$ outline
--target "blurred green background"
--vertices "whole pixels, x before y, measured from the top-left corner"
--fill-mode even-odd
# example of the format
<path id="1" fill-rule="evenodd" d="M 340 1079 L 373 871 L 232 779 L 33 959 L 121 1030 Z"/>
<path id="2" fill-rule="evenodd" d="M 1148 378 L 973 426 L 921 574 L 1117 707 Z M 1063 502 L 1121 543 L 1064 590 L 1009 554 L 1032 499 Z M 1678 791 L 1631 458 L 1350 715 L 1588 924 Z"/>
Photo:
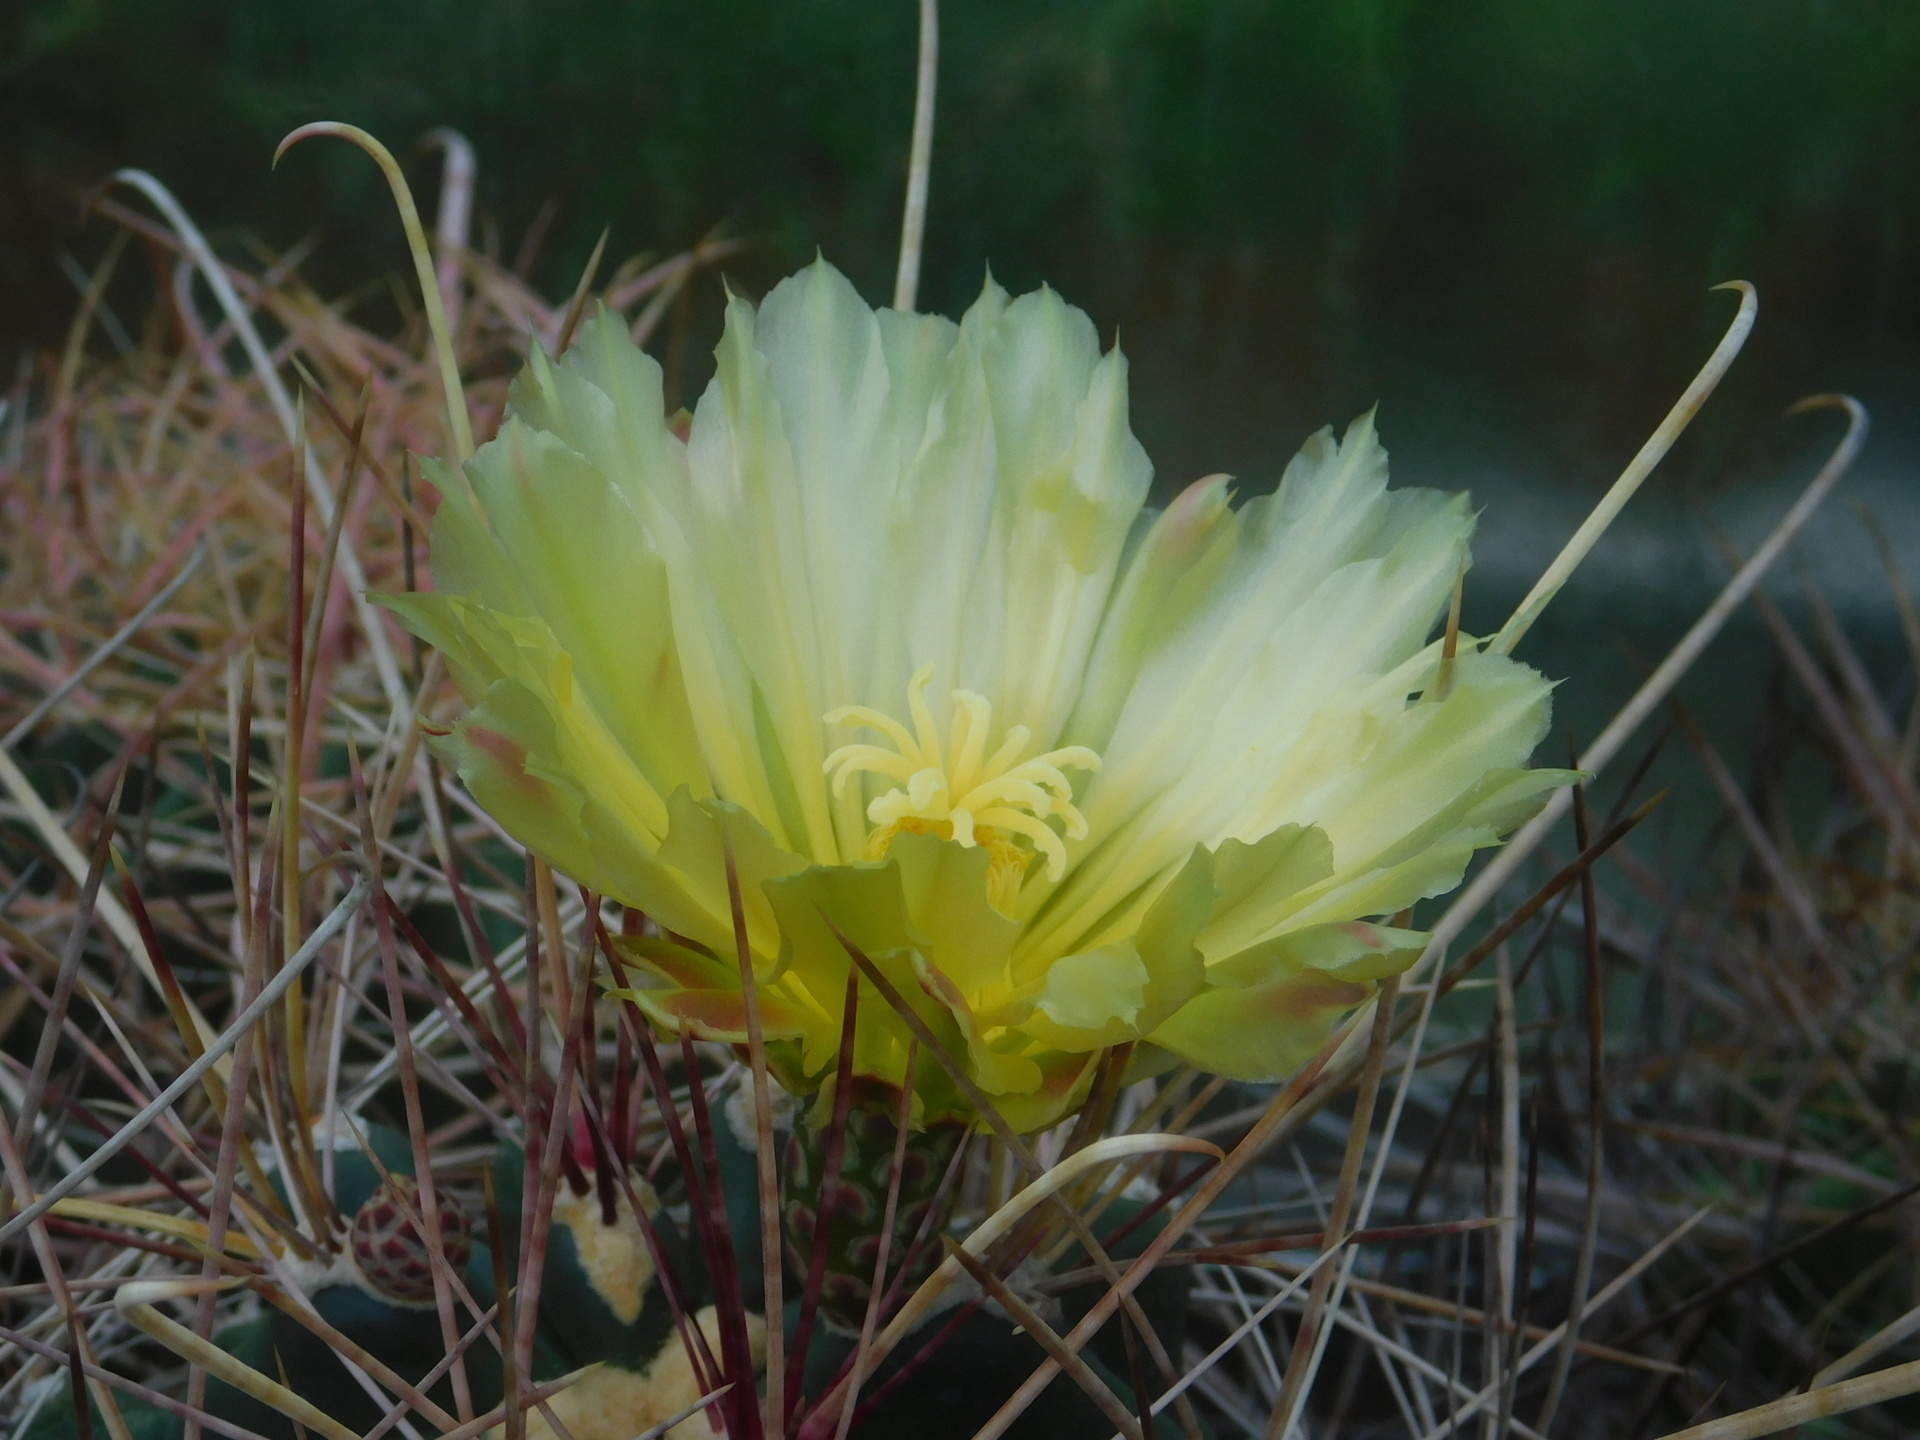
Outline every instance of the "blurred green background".
<path id="1" fill-rule="evenodd" d="M 1549 670 L 1578 672 L 1566 712 L 1590 723 L 1716 585 L 1721 566 L 1690 505 L 1707 498 L 1738 539 L 1755 536 L 1786 478 L 1808 474 L 1822 422 L 1781 423 L 1780 408 L 1804 391 L 1849 388 L 1875 407 L 1878 437 L 1854 489 L 1882 515 L 1902 553 L 1920 561 L 1908 411 L 1920 373 L 1920 6 L 1888 0 L 948 0 L 923 307 L 957 312 L 990 266 L 1013 289 L 1048 281 L 1123 339 L 1134 364 L 1135 424 L 1168 485 L 1222 468 L 1267 485 L 1306 432 L 1377 401 L 1399 478 L 1469 487 L 1489 505 L 1468 623 L 1492 624 L 1681 389 L 1733 310 L 1707 286 L 1736 275 L 1759 284 L 1762 321 L 1732 380 L 1530 647 Z M 309 274 L 333 293 L 402 267 L 397 224 L 372 166 L 344 145 L 310 145 L 270 172 L 273 144 L 310 118 L 351 119 L 403 149 L 436 124 L 458 126 L 478 148 L 480 229 L 510 258 L 544 206 L 554 219 L 534 275 L 548 294 L 565 294 L 603 225 L 617 255 L 685 246 L 721 223 L 756 242 L 729 274 L 753 293 L 821 248 L 876 302 L 889 295 L 910 121 L 916 6 L 903 0 L 20 0 L 0 8 L 0 346 L 55 342 L 76 295 L 57 257 L 97 255 L 107 227 L 76 227 L 75 196 L 118 164 L 151 168 L 232 245 L 249 233 L 278 248 L 317 233 Z M 1892 645 L 1885 591 L 1857 521 L 1838 506 L 1807 553 L 1872 644 Z M 1734 640 L 1715 696 L 1758 694 L 1759 653 Z M 720 300 L 714 283 L 695 314 L 697 339 L 710 340 Z M 415 153 L 415 183 L 431 196 L 435 161 Z"/>
<path id="2" fill-rule="evenodd" d="M 1435 371 L 1522 408 L 1563 467 L 1645 426 L 1725 318 L 1704 287 L 1737 274 L 1761 285 L 1766 315 L 1739 386 L 1759 404 L 1911 352 L 1920 326 L 1920 7 L 1868 0 L 949 0 L 924 305 L 954 311 L 972 296 L 986 264 L 1015 289 L 1047 280 L 1124 335 L 1140 371 L 1142 423 L 1180 473 L 1265 463 L 1309 426 L 1353 411 Z M 398 264 L 397 229 L 370 165 L 339 147 L 314 147 L 270 174 L 271 147 L 294 124 L 321 117 L 355 120 L 401 148 L 437 123 L 460 127 L 480 151 L 480 197 L 509 257 L 544 203 L 558 208 L 538 277 L 563 294 L 602 226 L 612 224 L 616 251 L 685 245 L 720 222 L 763 242 L 738 273 L 759 286 L 822 248 L 875 299 L 889 291 L 909 121 L 916 12 L 909 0 L 27 0 L 6 9 L 1 331 L 8 342 L 56 338 L 73 292 L 51 262 L 72 235 L 73 193 L 123 163 L 152 168 L 211 226 L 247 228 L 279 246 L 317 229 L 325 242 L 314 273 L 344 285 Z"/>

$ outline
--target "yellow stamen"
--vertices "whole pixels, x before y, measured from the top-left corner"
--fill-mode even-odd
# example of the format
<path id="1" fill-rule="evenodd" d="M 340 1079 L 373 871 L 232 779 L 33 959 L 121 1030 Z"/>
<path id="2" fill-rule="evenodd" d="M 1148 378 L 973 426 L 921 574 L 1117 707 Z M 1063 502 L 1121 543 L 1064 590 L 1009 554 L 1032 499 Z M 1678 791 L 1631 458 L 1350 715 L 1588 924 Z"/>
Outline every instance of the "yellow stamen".
<path id="1" fill-rule="evenodd" d="M 861 726 L 881 732 L 896 749 L 861 742 L 838 748 L 824 762 L 835 795 L 843 794 L 848 778 L 859 773 L 874 773 L 899 783 L 869 804 L 866 816 L 875 827 L 866 844 L 869 858 L 882 859 L 896 834 L 932 834 L 967 847 L 983 846 L 991 856 L 988 884 L 991 902 L 1003 910 L 1010 905 L 1035 854 L 1044 855 L 1049 879 L 1063 878 L 1067 857 L 1061 833 L 1045 822 L 1058 815 L 1067 839 L 1081 840 L 1088 834 L 1085 819 L 1072 802 L 1072 787 L 1063 769 L 1099 770 L 1100 756 L 1084 746 L 1068 746 L 1022 760 L 1033 734 L 1024 724 L 1010 727 L 991 757 L 985 758 L 992 725 L 992 704 L 983 696 L 963 689 L 952 692 L 954 715 L 944 750 L 924 695 L 935 671 L 928 665 L 915 674 L 907 690 L 913 731 L 882 712 L 863 706 L 842 707 L 825 715 L 828 724 Z"/>

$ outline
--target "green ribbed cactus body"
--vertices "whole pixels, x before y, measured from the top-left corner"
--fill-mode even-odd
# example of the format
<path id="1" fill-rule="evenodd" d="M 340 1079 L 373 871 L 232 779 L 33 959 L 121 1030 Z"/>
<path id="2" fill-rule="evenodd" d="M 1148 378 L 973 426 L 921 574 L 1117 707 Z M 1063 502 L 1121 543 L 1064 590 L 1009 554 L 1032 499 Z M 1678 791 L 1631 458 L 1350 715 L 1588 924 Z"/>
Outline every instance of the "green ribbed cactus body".
<path id="1" fill-rule="evenodd" d="M 797 1285 L 806 1282 L 822 1205 L 829 1210 L 819 1314 L 824 1323 L 847 1334 L 858 1334 L 865 1314 L 881 1238 L 897 1136 L 898 1090 L 866 1076 L 853 1078 L 845 1140 L 838 1176 L 825 1194 L 829 1123 L 810 1124 L 805 1116 L 798 1117 L 786 1147 L 782 1217 L 787 1263 Z M 907 1134 L 887 1269 L 891 1281 L 937 1200 L 940 1184 L 967 1127 L 949 1119 Z M 928 1275 L 943 1256 L 937 1238 L 946 1217 L 936 1216 L 907 1276 L 909 1288 Z"/>

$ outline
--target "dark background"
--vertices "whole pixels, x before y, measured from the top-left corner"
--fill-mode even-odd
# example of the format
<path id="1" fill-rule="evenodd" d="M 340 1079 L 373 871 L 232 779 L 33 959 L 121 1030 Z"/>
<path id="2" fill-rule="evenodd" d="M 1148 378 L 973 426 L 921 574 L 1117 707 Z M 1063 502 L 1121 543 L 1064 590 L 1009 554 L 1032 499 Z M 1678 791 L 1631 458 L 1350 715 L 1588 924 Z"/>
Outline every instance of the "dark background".
<path id="1" fill-rule="evenodd" d="M 1762 320 L 1732 379 L 1528 648 L 1535 661 L 1573 680 L 1563 710 L 1587 731 L 1704 600 L 1723 573 L 1694 507 L 1704 503 L 1748 542 L 1811 467 L 1827 421 L 1780 422 L 1782 407 L 1806 390 L 1851 389 L 1875 408 L 1877 438 L 1853 486 L 1920 566 L 1909 411 L 1920 374 L 1920 6 L 1886 0 L 948 0 L 923 308 L 958 311 L 988 266 L 1014 290 L 1048 281 L 1123 339 L 1134 364 L 1135 425 L 1168 485 L 1224 468 L 1266 485 L 1306 433 L 1378 402 L 1399 478 L 1471 488 L 1487 507 L 1468 625 L 1490 629 L 1677 394 L 1733 310 L 1707 286 L 1738 275 L 1760 286 Z M 76 196 L 119 164 L 156 172 L 228 247 L 320 240 L 305 272 L 328 294 L 369 287 L 370 322 L 404 261 L 386 190 L 365 158 L 337 141 L 303 147 L 270 172 L 271 149 L 291 126 L 319 117 L 356 121 L 403 151 L 435 124 L 459 127 L 479 151 L 478 236 L 510 259 L 545 205 L 555 218 L 533 274 L 547 294 L 565 295 L 603 225 L 615 255 L 683 247 L 720 224 L 755 241 L 729 277 L 755 293 L 821 248 L 876 302 L 889 296 L 911 113 L 916 6 L 908 0 L 17 0 L 0 17 L 0 354 L 58 342 L 77 293 L 58 255 L 92 263 L 108 227 L 76 225 Z M 1808 554 L 1873 651 L 1895 653 L 1884 584 L 1858 522 L 1838 504 Z M 1736 635 L 1704 689 L 1708 706 L 1737 715 L 1759 703 L 1763 651 Z M 721 288 L 709 281 L 694 312 L 696 364 L 712 341 Z M 416 151 L 408 163 L 429 204 L 437 163 Z"/>

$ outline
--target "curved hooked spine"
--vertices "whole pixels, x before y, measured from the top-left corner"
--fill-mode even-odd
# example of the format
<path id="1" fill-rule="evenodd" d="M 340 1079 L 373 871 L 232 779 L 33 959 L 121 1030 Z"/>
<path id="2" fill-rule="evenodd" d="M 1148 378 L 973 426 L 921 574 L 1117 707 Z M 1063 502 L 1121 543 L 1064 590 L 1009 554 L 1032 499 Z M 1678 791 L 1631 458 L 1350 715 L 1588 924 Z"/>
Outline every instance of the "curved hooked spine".
<path id="1" fill-rule="evenodd" d="M 376 161 L 389 183 L 409 246 L 431 331 L 445 396 L 450 432 L 458 459 L 462 464 L 472 456 L 475 447 L 462 384 L 454 356 L 451 333 L 432 257 L 415 201 L 397 161 L 383 143 L 362 128 L 341 122 L 319 121 L 298 127 L 281 141 L 273 156 L 274 165 L 294 144 L 316 135 L 332 135 L 351 141 Z"/>
<path id="2" fill-rule="evenodd" d="M 1736 291 L 1741 295 L 1739 307 L 1722 338 L 1699 372 L 1597 505 L 1559 553 L 1487 648 L 1494 654 L 1510 654 L 1706 402 L 1743 347 L 1757 316 L 1757 290 L 1747 281 L 1735 280 L 1711 288 Z"/>

